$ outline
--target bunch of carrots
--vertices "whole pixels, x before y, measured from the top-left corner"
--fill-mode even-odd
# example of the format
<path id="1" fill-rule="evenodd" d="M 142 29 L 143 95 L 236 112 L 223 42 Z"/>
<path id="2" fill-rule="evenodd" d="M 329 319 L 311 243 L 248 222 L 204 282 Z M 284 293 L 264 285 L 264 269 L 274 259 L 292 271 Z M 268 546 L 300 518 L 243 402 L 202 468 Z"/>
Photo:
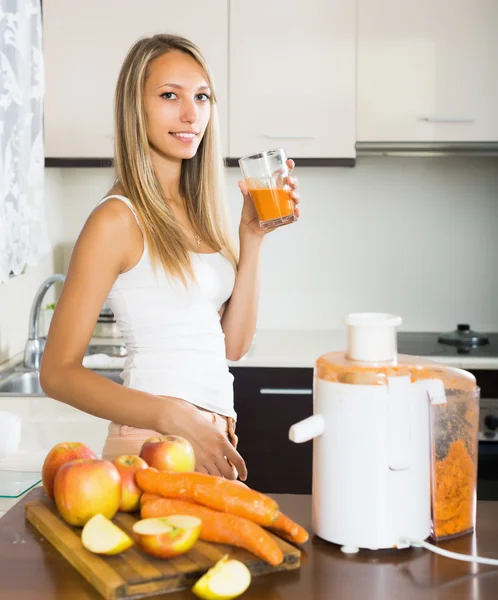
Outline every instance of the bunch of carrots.
<path id="1" fill-rule="evenodd" d="M 217 476 L 193 472 L 177 473 L 148 468 L 136 471 L 136 483 L 143 492 L 141 499 L 141 518 L 147 518 L 167 516 L 177 514 L 196 516 L 202 520 L 200 539 L 211 542 L 226 544 L 244 548 L 274 566 L 282 563 L 283 555 L 271 532 L 293 543 L 301 544 L 307 541 L 309 537 L 308 532 L 279 511 L 277 503 L 271 498 L 250 488 L 241 482 L 227 480 Z"/>

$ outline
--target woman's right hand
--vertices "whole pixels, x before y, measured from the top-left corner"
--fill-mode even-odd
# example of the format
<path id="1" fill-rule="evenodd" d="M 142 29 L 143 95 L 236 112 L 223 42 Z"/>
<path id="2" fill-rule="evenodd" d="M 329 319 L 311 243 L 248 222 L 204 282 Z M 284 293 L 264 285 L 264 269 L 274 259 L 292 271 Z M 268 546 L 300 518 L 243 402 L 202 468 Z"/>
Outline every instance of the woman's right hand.
<path id="1" fill-rule="evenodd" d="M 224 477 L 228 479 L 237 479 L 236 473 L 228 461 L 232 463 L 242 481 L 247 479 L 247 470 L 244 460 L 227 438 L 216 427 L 205 418 L 198 409 L 189 403 L 178 399 L 167 398 L 167 426 L 160 427 L 167 433 L 178 435 L 185 438 L 192 444 L 196 459 L 196 471 Z"/>

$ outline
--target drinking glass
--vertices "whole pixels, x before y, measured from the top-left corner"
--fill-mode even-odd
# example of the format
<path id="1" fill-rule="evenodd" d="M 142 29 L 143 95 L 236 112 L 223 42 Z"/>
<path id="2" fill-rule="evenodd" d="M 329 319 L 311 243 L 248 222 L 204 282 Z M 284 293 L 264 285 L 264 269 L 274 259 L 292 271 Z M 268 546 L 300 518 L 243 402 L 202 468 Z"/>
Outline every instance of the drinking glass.
<path id="1" fill-rule="evenodd" d="M 287 157 L 284 149 L 280 148 L 261 152 L 243 157 L 238 161 L 247 185 L 248 191 L 255 206 L 261 227 L 266 229 L 277 227 L 291 223 L 297 220 L 294 211 L 294 203 L 290 195 L 291 189 L 285 182 L 290 172 L 286 163 Z"/>

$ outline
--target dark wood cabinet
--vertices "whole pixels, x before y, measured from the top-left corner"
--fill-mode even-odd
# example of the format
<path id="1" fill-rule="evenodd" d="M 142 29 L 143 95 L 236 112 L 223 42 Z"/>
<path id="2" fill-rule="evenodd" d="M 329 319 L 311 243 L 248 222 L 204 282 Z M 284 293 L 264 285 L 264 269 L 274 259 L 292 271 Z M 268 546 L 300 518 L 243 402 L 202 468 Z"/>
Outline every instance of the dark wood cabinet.
<path id="1" fill-rule="evenodd" d="M 311 494 L 312 463 L 312 441 L 297 445 L 289 440 L 288 433 L 291 425 L 313 414 L 312 386 L 313 382 L 313 369 L 238 367 L 230 369 L 234 375 L 235 410 L 238 416 L 236 432 L 239 438 L 238 449 L 246 462 L 248 470 L 248 479 L 246 483 L 253 488 L 266 493 L 293 493 Z"/>

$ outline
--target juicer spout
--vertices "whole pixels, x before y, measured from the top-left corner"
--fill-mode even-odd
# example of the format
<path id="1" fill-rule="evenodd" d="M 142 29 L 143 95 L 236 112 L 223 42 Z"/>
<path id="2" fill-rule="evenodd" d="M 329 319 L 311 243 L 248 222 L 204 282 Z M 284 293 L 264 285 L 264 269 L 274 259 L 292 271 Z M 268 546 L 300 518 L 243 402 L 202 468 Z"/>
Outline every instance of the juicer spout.
<path id="1" fill-rule="evenodd" d="M 325 430 L 325 422 L 321 414 L 316 414 L 305 419 L 291 426 L 289 430 L 289 439 L 296 443 L 303 443 L 321 435 Z"/>

